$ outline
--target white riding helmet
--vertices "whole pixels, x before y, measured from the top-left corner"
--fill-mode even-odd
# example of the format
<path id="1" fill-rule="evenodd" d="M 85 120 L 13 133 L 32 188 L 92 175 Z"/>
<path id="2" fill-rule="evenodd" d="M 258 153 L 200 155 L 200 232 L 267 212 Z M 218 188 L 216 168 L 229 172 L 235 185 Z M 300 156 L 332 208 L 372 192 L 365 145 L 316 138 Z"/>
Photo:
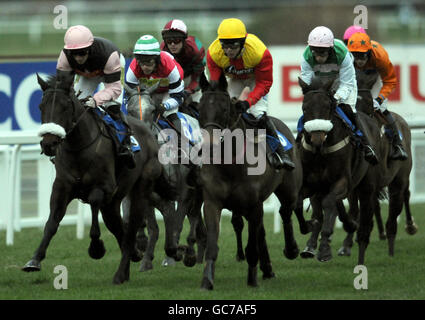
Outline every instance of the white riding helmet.
<path id="1" fill-rule="evenodd" d="M 318 47 L 333 47 L 334 45 L 334 36 L 331 30 L 328 28 L 324 26 L 318 26 L 311 31 L 308 37 L 308 44 L 309 46 Z"/>

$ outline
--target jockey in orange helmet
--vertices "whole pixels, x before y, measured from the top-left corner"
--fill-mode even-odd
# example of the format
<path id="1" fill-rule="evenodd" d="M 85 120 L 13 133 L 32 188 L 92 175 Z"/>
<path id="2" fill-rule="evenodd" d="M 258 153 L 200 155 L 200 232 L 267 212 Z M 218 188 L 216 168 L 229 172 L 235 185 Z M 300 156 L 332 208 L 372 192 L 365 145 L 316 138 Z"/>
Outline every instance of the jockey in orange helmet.
<path id="1" fill-rule="evenodd" d="M 392 132 L 393 140 L 393 148 L 389 159 L 398 160 L 406 160 L 408 156 L 406 152 L 403 148 L 395 121 L 391 114 L 387 109 L 387 98 L 397 85 L 397 80 L 395 72 L 386 50 L 376 41 L 371 41 L 370 37 L 364 33 L 355 33 L 349 38 L 347 46 L 349 51 L 354 55 L 354 65 L 357 69 L 364 70 L 375 70 L 380 76 L 383 84 L 378 96 L 374 100 L 374 106 L 375 110 L 379 110 L 387 119 L 389 128 Z"/>

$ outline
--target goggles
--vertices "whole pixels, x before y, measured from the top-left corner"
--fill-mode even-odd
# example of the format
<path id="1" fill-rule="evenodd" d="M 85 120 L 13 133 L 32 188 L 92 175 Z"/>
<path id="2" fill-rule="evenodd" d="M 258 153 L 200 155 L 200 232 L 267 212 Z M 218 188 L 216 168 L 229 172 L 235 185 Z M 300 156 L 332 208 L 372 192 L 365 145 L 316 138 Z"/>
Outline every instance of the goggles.
<path id="1" fill-rule="evenodd" d="M 90 49 L 85 48 L 81 49 L 71 50 L 71 54 L 74 56 L 84 56 L 88 54 L 89 50 Z"/>
<path id="2" fill-rule="evenodd" d="M 168 38 L 164 40 L 167 45 L 170 45 L 174 43 L 175 44 L 179 44 L 184 40 L 181 38 Z"/>
<path id="3" fill-rule="evenodd" d="M 354 59 L 359 60 L 366 60 L 368 57 L 368 52 L 352 52 L 352 53 L 354 57 Z"/>

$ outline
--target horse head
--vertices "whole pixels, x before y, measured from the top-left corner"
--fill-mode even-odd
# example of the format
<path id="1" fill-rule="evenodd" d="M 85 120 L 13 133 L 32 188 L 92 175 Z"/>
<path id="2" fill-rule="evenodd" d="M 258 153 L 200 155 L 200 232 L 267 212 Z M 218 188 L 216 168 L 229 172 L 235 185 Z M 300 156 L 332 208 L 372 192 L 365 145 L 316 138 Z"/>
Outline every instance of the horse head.
<path id="1" fill-rule="evenodd" d="M 356 105 L 356 109 L 365 113 L 369 115 L 373 115 L 374 111 L 373 104 L 373 98 L 371 90 L 375 83 L 378 77 L 378 73 L 376 72 L 371 73 L 367 73 L 362 70 L 356 69 L 356 77 L 357 81 L 358 93 Z"/>
<path id="2" fill-rule="evenodd" d="M 309 85 L 299 78 L 299 83 L 304 93 L 304 97 L 302 105 L 302 109 L 304 117 L 304 128 L 308 135 L 311 143 L 314 148 L 321 148 L 326 139 L 328 134 L 333 129 L 333 124 L 331 120 L 335 111 L 336 103 L 330 91 L 333 81 L 328 81 L 323 84 L 319 78 L 313 78 L 311 84 Z"/>
<path id="3" fill-rule="evenodd" d="M 124 83 L 125 94 L 127 101 L 127 110 L 129 115 L 142 120 L 148 123 L 152 123 L 154 117 L 155 105 L 152 98 L 152 95 L 159 86 L 159 81 L 156 84 L 150 87 L 138 87 L 132 88 L 128 85 Z"/>
<path id="4" fill-rule="evenodd" d="M 75 96 L 73 88 L 73 75 L 69 75 L 51 76 L 46 82 L 37 73 L 37 80 L 43 92 L 42 100 L 39 106 L 41 114 L 41 126 L 38 133 L 42 138 L 40 143 L 42 152 L 48 156 L 54 156 L 59 145 L 65 138 L 75 125 L 74 120 L 77 107 L 83 108 Z"/>
<path id="5" fill-rule="evenodd" d="M 231 127 L 237 123 L 237 113 L 233 103 L 227 91 L 227 81 L 223 73 L 218 82 L 209 82 L 206 78 L 204 74 L 202 74 L 200 80 L 200 85 L 202 92 L 202 96 L 198 105 L 199 115 L 199 123 L 202 129 L 203 128 L 209 133 L 208 136 L 204 136 L 204 143 L 209 144 L 211 141 L 214 146 L 222 142 L 215 139 L 210 141 L 209 137 L 215 137 L 211 132 L 215 129 L 223 130 Z"/>

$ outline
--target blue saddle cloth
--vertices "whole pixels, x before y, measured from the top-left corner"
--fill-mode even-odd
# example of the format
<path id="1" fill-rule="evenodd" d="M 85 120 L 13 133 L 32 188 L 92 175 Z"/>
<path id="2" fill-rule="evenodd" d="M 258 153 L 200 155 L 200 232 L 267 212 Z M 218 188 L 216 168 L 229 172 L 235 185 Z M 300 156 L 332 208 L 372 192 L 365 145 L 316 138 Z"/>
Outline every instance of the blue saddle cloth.
<path id="1" fill-rule="evenodd" d="M 279 144 L 280 143 L 283 147 L 285 151 L 290 150 L 293 146 L 291 143 L 280 131 L 276 130 L 279 140 L 274 137 L 269 135 L 266 135 L 266 140 L 268 145 L 272 151 L 273 152 L 275 152 Z M 244 120 L 248 123 L 253 126 L 258 127 L 258 120 L 254 118 L 251 114 L 245 113 L 242 114 Z"/>
<path id="2" fill-rule="evenodd" d="M 95 110 L 96 114 L 108 125 L 113 128 L 116 135 L 120 143 L 122 143 L 122 142 L 125 137 L 127 133 L 127 130 L 125 126 L 122 122 L 123 121 L 116 121 L 112 119 L 110 115 L 99 108 L 97 107 Z M 133 152 L 136 152 L 141 150 L 141 148 L 137 140 L 132 136 L 130 136 L 131 143 L 131 147 Z"/>
<path id="3" fill-rule="evenodd" d="M 187 119 L 183 113 L 177 112 L 177 117 L 181 120 L 181 124 L 182 134 L 184 134 L 188 140 L 194 144 L 197 142 L 194 136 L 194 129 Z M 173 129 L 169 123 L 169 122 L 164 119 L 165 118 L 160 118 L 158 121 L 159 126 L 163 129 Z"/>

